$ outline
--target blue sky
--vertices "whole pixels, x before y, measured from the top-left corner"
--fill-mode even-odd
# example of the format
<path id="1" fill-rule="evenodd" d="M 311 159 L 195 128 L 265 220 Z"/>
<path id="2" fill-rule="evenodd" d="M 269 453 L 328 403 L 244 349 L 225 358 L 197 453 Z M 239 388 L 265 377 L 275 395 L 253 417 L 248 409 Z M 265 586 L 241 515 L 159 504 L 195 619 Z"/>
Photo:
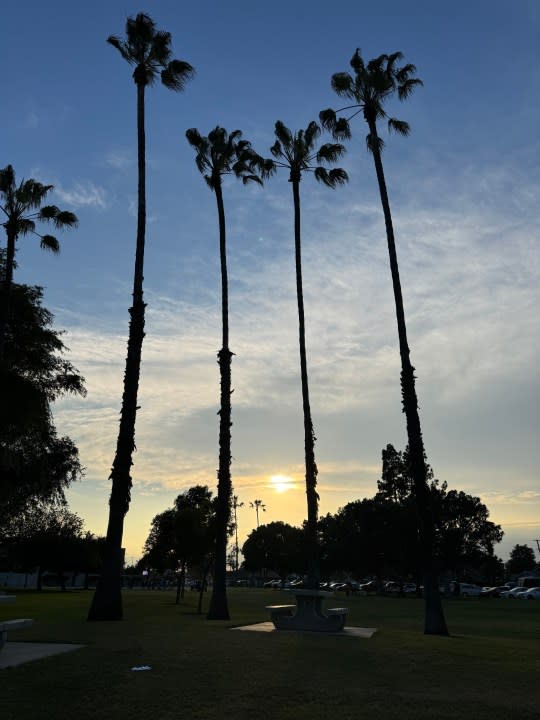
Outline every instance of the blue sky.
<path id="1" fill-rule="evenodd" d="M 20 242 L 16 280 L 45 286 L 45 304 L 54 312 L 76 366 L 87 379 L 88 398 L 57 403 L 56 426 L 77 441 L 87 476 L 69 492 L 70 503 L 94 532 L 105 532 L 110 469 L 115 449 L 133 267 L 136 195 L 135 89 L 129 67 L 105 41 L 109 34 L 123 35 L 126 17 L 143 10 L 172 35 L 174 55 L 193 64 L 198 74 L 181 95 L 156 86 L 147 93 L 148 216 L 145 285 L 148 312 L 141 381 L 132 506 L 126 520 L 127 557 L 139 557 L 152 517 L 170 505 L 178 492 L 197 482 L 215 486 L 219 376 L 215 356 L 220 344 L 219 265 L 215 200 L 195 167 L 184 130 L 196 126 L 203 135 L 218 124 L 230 130 L 240 128 L 261 154 L 268 154 L 277 118 L 293 129 L 304 127 L 324 108 L 340 106 L 329 85 L 332 73 L 346 70 L 356 46 L 366 58 L 400 49 L 425 83 L 406 103 L 391 105 L 388 112 L 412 124 L 410 138 L 387 137 L 384 160 L 394 218 L 408 327 L 427 453 L 436 475 L 451 486 L 481 496 L 507 535 L 497 552 L 505 558 L 513 544 L 540 538 L 539 429 L 539 250 L 540 5 L 532 1 L 385 3 L 373 9 L 347 0 L 334 8 L 323 2 L 199 2 L 196 6 L 158 0 L 142 7 L 122 2 L 94 2 L 90 11 L 78 3 L 7 3 L 0 31 L 4 75 L 0 146 L 4 165 L 12 163 L 19 177 L 33 177 L 55 185 L 54 202 L 79 214 L 80 228 L 62 235 L 59 258 L 40 252 L 31 237 Z M 348 187 L 334 191 L 318 187 L 310 176 L 302 182 L 305 304 L 313 416 L 316 434 L 322 512 L 334 511 L 348 501 L 375 493 L 382 448 L 389 442 L 402 449 L 407 441 L 400 404 L 398 347 L 384 227 L 372 161 L 365 149 L 365 128 L 358 123 L 342 164 L 351 176 Z M 227 180 L 224 191 L 228 221 L 233 365 L 233 483 L 244 505 L 239 514 L 241 538 L 256 525 L 249 501 L 260 497 L 267 505 L 264 521 L 284 519 L 298 524 L 306 516 L 290 186 L 282 173 L 261 189 Z M 269 479 L 277 474 L 292 478 L 292 488 L 279 494 Z"/>

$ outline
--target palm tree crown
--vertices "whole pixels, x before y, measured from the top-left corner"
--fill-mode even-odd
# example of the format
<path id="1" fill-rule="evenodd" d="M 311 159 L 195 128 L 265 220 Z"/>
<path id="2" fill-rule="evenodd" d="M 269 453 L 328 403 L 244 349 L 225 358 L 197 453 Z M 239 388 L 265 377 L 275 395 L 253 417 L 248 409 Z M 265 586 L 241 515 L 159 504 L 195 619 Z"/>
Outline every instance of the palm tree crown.
<path id="1" fill-rule="evenodd" d="M 315 150 L 316 141 L 322 132 L 317 122 L 311 121 L 305 130 L 300 130 L 293 134 L 281 121 L 276 121 L 275 128 L 276 141 L 270 149 L 272 154 L 276 159 L 275 166 L 289 168 L 291 181 L 300 179 L 302 172 L 313 172 L 316 179 L 327 186 L 333 188 L 348 181 L 347 173 L 342 168 L 334 168 L 329 170 L 319 163 L 332 164 L 344 154 L 345 150 L 343 144 L 327 143 Z M 314 160 L 319 164 L 315 166 L 312 164 Z"/>
<path id="2" fill-rule="evenodd" d="M 36 229 L 36 222 L 52 223 L 56 229 L 76 226 L 78 222 L 76 215 L 69 211 L 63 211 L 54 205 L 41 205 L 49 192 L 54 189 L 52 185 L 45 185 L 33 179 L 23 180 L 17 186 L 13 167 L 9 165 L 5 168 L 0 170 L 0 208 L 6 218 L 2 224 L 8 236 L 15 240 L 22 235 L 33 234 L 40 238 L 40 244 L 43 249 L 58 253 L 60 248 L 57 238 L 49 234 L 40 234 Z"/>
<path id="3" fill-rule="evenodd" d="M 195 148 L 196 152 L 195 162 L 210 188 L 215 191 L 217 186 L 221 183 L 221 176 L 228 174 L 233 174 L 245 184 L 252 182 L 260 184 L 274 171 L 274 163 L 270 160 L 262 158 L 253 150 L 249 141 L 242 139 L 242 132 L 238 130 L 228 133 L 224 128 L 217 126 L 206 137 L 201 135 L 197 129 L 191 128 L 186 131 L 186 137 L 191 146 Z"/>
<path id="4" fill-rule="evenodd" d="M 154 84 L 159 72 L 161 75 L 161 82 L 169 89 L 176 91 L 183 91 L 186 82 L 193 78 L 195 73 L 194 68 L 187 62 L 171 58 L 171 36 L 169 32 L 156 30 L 154 21 L 145 13 L 140 13 L 134 18 L 128 18 L 126 22 L 126 40 L 112 34 L 107 41 L 120 52 L 121 56 L 131 65 L 135 66 L 133 77 L 135 84 L 145 86 Z"/>
<path id="5" fill-rule="evenodd" d="M 398 68 L 395 64 L 403 58 L 402 52 L 383 54 L 365 64 L 358 48 L 351 59 L 350 64 L 354 71 L 354 78 L 347 72 L 336 73 L 332 76 L 331 83 L 333 89 L 339 96 L 351 99 L 355 103 L 338 110 L 327 109 L 320 113 L 320 120 L 325 128 L 332 131 L 334 138 L 347 139 L 351 137 L 349 121 L 362 111 L 371 131 L 366 138 L 368 148 L 372 151 L 376 145 L 381 151 L 384 143 L 374 130 L 377 120 L 388 120 L 388 130 L 406 136 L 410 133 L 409 123 L 388 116 L 384 106 L 386 101 L 397 92 L 398 100 L 404 100 L 413 92 L 416 87 L 423 84 L 419 78 L 415 78 L 416 68 L 413 64 L 406 64 Z M 355 110 L 349 118 L 338 118 L 336 114 L 346 110 Z"/>

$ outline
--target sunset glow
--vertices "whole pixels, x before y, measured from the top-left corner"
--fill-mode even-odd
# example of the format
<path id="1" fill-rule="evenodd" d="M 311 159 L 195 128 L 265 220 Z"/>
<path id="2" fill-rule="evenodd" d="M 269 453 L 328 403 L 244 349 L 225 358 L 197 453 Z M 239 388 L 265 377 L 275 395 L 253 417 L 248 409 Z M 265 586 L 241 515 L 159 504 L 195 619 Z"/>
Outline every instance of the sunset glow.
<path id="1" fill-rule="evenodd" d="M 293 479 L 288 476 L 282 475 L 274 475 L 270 477 L 270 487 L 278 493 L 283 493 L 286 491 L 294 488 L 294 483 Z"/>

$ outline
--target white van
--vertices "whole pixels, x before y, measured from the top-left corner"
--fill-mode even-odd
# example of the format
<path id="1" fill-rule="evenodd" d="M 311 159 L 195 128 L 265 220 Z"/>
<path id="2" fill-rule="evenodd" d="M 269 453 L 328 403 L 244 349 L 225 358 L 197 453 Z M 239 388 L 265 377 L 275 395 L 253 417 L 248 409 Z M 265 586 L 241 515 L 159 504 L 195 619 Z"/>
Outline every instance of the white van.
<path id="1" fill-rule="evenodd" d="M 460 597 L 476 597 L 480 596 L 482 589 L 480 586 L 472 584 L 466 583 L 460 583 Z"/>

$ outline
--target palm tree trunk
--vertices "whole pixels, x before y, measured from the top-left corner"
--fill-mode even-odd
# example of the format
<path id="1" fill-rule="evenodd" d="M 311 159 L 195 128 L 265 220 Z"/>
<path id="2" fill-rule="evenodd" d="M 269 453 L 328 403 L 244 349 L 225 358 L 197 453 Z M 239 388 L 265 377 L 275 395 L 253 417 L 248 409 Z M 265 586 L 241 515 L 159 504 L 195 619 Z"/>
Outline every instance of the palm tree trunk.
<path id="1" fill-rule="evenodd" d="M 317 535 L 318 505 L 319 496 L 316 490 L 318 472 L 315 460 L 314 448 L 315 438 L 311 415 L 309 396 L 305 333 L 301 254 L 301 221 L 299 184 L 301 175 L 291 172 L 294 208 L 295 259 L 296 263 L 296 279 L 299 325 L 299 339 L 304 428 L 305 458 L 305 476 L 308 514 L 306 528 L 308 555 L 308 588 L 318 589 L 320 578 Z"/>
<path id="2" fill-rule="evenodd" d="M 216 509 L 216 549 L 213 588 L 207 618 L 213 620 L 229 620 L 229 615 L 226 591 L 226 560 L 227 532 L 230 515 L 230 506 L 232 487 L 230 467 L 231 463 L 231 368 L 232 354 L 229 349 L 228 298 L 228 281 L 226 255 L 226 228 L 221 182 L 219 178 L 214 188 L 217 202 L 219 225 L 222 292 L 222 347 L 218 354 L 218 362 L 220 369 L 220 407 L 218 487 Z"/>
<path id="3" fill-rule="evenodd" d="M 0 362 L 4 357 L 5 337 L 10 311 L 12 285 L 16 235 L 13 231 L 7 230 L 7 240 L 5 274 L 2 290 L 2 303 L 0 311 Z"/>
<path id="4" fill-rule="evenodd" d="M 396 312 L 401 360 L 401 381 L 403 409 L 406 417 L 410 464 L 410 472 L 413 479 L 418 512 L 420 549 L 424 586 L 425 611 L 424 634 L 449 635 L 438 588 L 438 575 L 436 570 L 434 553 L 435 527 L 428 487 L 424 448 L 418 409 L 414 370 L 410 360 L 410 351 L 408 345 L 404 310 L 392 220 L 375 121 L 368 121 L 371 138 L 371 144 L 385 221 Z"/>
<path id="5" fill-rule="evenodd" d="M 88 620 L 120 620 L 123 616 L 121 589 L 121 574 L 123 563 L 122 541 L 124 518 L 129 508 L 132 483 L 130 472 L 133 463 L 132 456 L 135 449 L 135 427 L 142 347 L 144 335 L 145 313 L 145 304 L 143 300 L 143 279 L 146 215 L 145 170 L 145 86 L 137 83 L 138 180 L 138 212 L 133 294 L 133 305 L 129 310 L 130 320 L 120 424 L 116 452 L 111 472 L 112 488 L 109 504 L 109 518 L 106 539 L 102 574 L 98 582 L 88 616 Z"/>

